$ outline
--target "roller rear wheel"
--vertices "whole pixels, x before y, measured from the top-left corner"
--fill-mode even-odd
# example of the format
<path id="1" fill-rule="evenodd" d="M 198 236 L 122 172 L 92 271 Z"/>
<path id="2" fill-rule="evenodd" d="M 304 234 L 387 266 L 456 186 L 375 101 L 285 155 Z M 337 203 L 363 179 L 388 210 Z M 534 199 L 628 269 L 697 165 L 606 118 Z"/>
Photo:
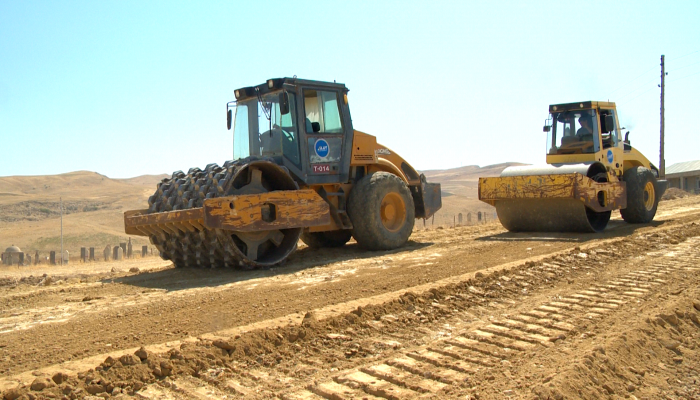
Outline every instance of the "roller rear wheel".
<path id="1" fill-rule="evenodd" d="M 372 250 L 390 250 L 405 245 L 412 232 L 415 221 L 415 210 L 412 196 L 405 182 L 395 175 L 385 172 L 377 172 L 366 176 L 359 180 L 352 189 L 349 195 L 347 211 L 353 225 L 352 234 L 360 246 Z"/>
<path id="2" fill-rule="evenodd" d="M 627 208 L 619 210 L 624 220 L 629 223 L 647 223 L 652 221 L 656 213 L 658 205 L 658 197 L 656 191 L 656 179 L 653 173 L 649 169 L 642 167 L 633 167 L 624 172 L 623 179 L 626 183 L 627 191 Z"/>

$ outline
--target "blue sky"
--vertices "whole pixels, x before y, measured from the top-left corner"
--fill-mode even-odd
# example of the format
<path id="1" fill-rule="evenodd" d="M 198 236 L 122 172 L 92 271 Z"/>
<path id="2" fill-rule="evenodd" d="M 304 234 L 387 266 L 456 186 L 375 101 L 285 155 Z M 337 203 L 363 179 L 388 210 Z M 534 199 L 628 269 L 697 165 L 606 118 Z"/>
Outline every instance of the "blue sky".
<path id="1" fill-rule="evenodd" d="M 232 137 L 225 127 L 225 105 L 236 88 L 263 83 L 267 78 L 297 75 L 301 78 L 344 82 L 350 89 L 349 97 L 354 128 L 378 136 L 379 142 L 395 150 L 418 169 L 437 169 L 514 161 L 543 164 L 546 138 L 542 131 L 549 104 L 587 100 L 617 101 L 620 120 L 630 131 L 631 142 L 658 165 L 659 127 L 659 57 L 667 55 L 666 115 L 666 164 L 699 159 L 700 136 L 696 123 L 700 101 L 700 2 L 593 1 L 583 2 L 362 1 L 342 2 L 265 1 L 189 2 L 125 1 L 45 2 L 0 0 L 0 176 L 53 174 L 88 169 L 115 178 L 164 173 L 231 159 Z"/>

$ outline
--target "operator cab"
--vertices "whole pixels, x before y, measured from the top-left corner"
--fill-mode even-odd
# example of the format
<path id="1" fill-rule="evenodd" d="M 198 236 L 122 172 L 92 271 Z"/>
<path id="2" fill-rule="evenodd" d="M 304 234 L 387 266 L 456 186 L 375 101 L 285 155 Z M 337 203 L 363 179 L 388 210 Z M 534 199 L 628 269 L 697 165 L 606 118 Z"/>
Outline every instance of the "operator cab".
<path id="1" fill-rule="evenodd" d="M 544 128 L 547 133 L 547 155 L 594 154 L 603 149 L 619 146 L 619 135 L 616 120 L 616 115 L 613 103 L 589 102 L 550 105 L 550 115 Z"/>
<path id="2" fill-rule="evenodd" d="M 347 101 L 347 89 L 344 84 L 305 80 L 294 78 L 269 79 L 266 84 L 235 90 L 236 101 L 227 103 L 228 128 L 234 130 L 234 160 L 254 156 L 270 157 L 278 164 L 288 168 L 296 180 L 307 184 L 328 183 L 345 183 L 348 179 L 353 131 Z"/>

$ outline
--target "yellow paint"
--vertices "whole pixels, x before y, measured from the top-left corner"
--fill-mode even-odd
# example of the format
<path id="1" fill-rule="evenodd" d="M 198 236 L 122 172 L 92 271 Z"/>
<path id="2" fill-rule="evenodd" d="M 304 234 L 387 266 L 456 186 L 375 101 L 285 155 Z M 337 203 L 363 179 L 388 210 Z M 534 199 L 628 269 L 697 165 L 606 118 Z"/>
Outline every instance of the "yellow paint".
<path id="1" fill-rule="evenodd" d="M 622 208 L 626 205 L 625 184 L 621 182 L 612 182 L 598 183 L 587 177 L 577 173 L 571 174 L 558 174 L 483 178 L 479 178 L 479 199 L 494 206 L 498 200 L 521 199 L 538 199 L 571 198 L 580 200 L 587 206 L 597 211 L 609 210 Z"/>

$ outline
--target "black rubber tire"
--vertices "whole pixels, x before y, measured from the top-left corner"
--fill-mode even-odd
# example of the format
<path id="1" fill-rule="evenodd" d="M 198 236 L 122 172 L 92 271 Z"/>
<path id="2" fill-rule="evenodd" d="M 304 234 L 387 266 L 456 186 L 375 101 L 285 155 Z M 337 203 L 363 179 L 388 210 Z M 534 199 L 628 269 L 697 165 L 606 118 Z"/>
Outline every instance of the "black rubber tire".
<path id="1" fill-rule="evenodd" d="M 319 232 L 308 232 L 308 229 L 304 229 L 301 234 L 301 239 L 309 248 L 328 248 L 344 246 L 351 238 L 352 234 L 351 230 L 342 230 Z"/>
<path id="2" fill-rule="evenodd" d="M 353 226 L 352 235 L 361 247 L 371 250 L 390 250 L 403 246 L 411 235 L 415 222 L 415 208 L 412 196 L 408 187 L 404 181 L 396 175 L 385 172 L 377 172 L 365 176 L 356 183 L 350 192 L 347 207 L 347 211 Z M 386 195 L 394 192 L 402 199 L 405 206 L 405 218 L 399 227 L 393 231 L 386 228 L 382 222 L 381 213 L 382 202 Z"/>
<path id="3" fill-rule="evenodd" d="M 626 183 L 627 195 L 627 207 L 620 210 L 621 215 L 624 220 L 629 223 L 648 223 L 652 221 L 656 213 L 659 199 L 655 194 L 656 183 L 656 179 L 652 172 L 648 169 L 643 167 L 633 167 L 624 172 L 623 179 Z M 646 193 L 645 188 L 650 181 L 654 188 L 654 196 L 653 207 L 648 208 L 645 204 L 650 193 Z"/>

